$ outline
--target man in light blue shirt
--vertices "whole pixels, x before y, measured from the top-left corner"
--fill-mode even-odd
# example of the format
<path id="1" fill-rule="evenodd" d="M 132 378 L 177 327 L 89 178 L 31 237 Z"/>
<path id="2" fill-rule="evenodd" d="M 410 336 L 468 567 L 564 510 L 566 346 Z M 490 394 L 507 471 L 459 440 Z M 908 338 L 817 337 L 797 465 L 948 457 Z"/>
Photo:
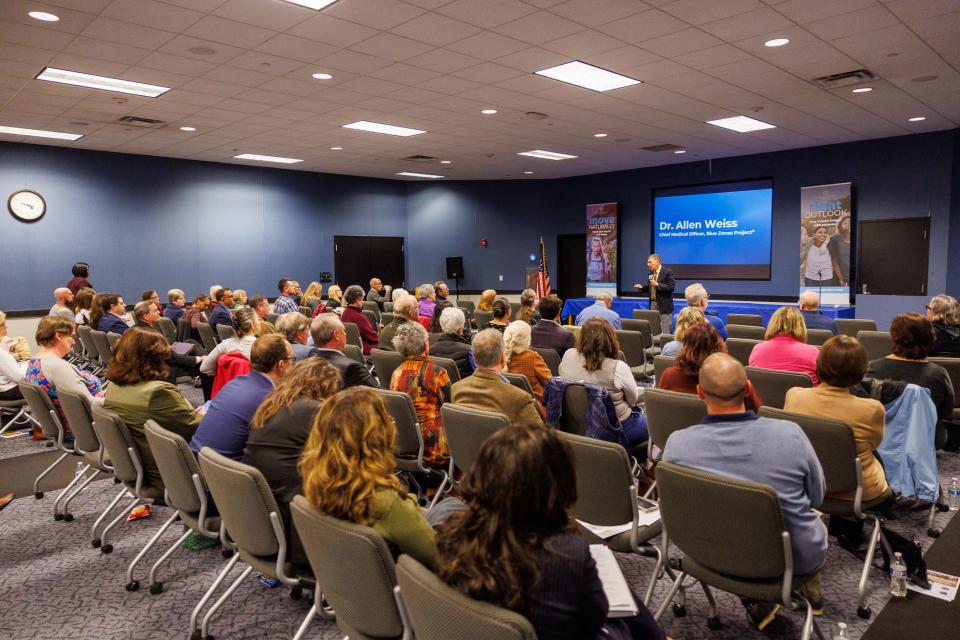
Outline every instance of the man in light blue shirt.
<path id="1" fill-rule="evenodd" d="M 728 334 L 726 327 L 723 321 L 715 312 L 707 310 L 708 305 L 709 295 L 704 286 L 700 283 L 695 283 L 688 286 L 685 290 L 685 297 L 688 307 L 695 307 L 701 309 L 707 321 L 712 325 L 723 340 L 727 340 Z M 679 312 L 674 317 L 673 326 L 675 326 Z"/>
<path id="2" fill-rule="evenodd" d="M 825 490 L 823 471 L 811 444 L 799 426 L 789 421 L 761 417 L 745 409 L 744 396 L 750 388 L 743 366 L 727 353 L 715 353 L 705 360 L 699 372 L 698 394 L 707 406 L 707 414 L 702 423 L 673 433 L 667 442 L 662 459 L 681 465 L 772 486 L 779 495 L 785 525 L 790 534 L 795 573 L 801 575 L 819 571 L 827 552 L 827 530 L 813 509 L 821 504 Z M 776 616 L 779 605 L 744 601 L 748 611 L 761 630 Z M 813 609 L 822 610 L 819 575 L 803 588 Z"/>
<path id="3" fill-rule="evenodd" d="M 615 330 L 621 330 L 622 326 L 620 317 L 616 312 L 611 309 L 613 300 L 612 295 L 605 292 L 595 295 L 595 304 L 582 310 L 576 317 L 576 325 L 583 326 L 590 318 L 599 317 L 605 319 L 612 325 Z"/>

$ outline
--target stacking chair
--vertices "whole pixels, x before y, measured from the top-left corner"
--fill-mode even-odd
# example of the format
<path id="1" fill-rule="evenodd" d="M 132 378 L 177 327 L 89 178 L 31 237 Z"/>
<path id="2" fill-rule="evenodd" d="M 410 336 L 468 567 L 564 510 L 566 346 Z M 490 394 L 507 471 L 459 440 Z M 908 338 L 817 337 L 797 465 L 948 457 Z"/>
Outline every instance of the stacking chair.
<path id="1" fill-rule="evenodd" d="M 658 310 L 640 309 L 633 309 L 632 314 L 633 318 L 647 321 L 654 336 L 658 336 L 669 330 L 669 327 L 664 328 L 662 325 L 660 314 Z"/>
<path id="2" fill-rule="evenodd" d="M 395 318 L 395 314 L 391 312 L 383 312 L 380 317 L 380 321 L 383 326 L 390 324 Z"/>
<path id="3" fill-rule="evenodd" d="M 392 312 L 394 308 L 394 303 L 391 301 L 387 301 L 383 303 L 383 313 Z M 381 316 L 383 315 L 382 313 Z"/>
<path id="4" fill-rule="evenodd" d="M 827 329 L 807 329 L 807 344 L 821 346 L 828 340 L 834 336 L 833 332 Z"/>
<path id="5" fill-rule="evenodd" d="M 930 357 L 927 361 L 940 365 L 946 369 L 950 377 L 953 386 L 954 394 L 954 408 L 951 420 L 954 422 L 960 422 L 960 358 L 954 357 Z"/>
<path id="6" fill-rule="evenodd" d="M 198 332 L 200 336 L 202 345 L 204 349 L 208 354 L 216 348 L 217 341 L 214 335 L 213 329 L 208 322 L 200 321 L 197 326 Z"/>
<path id="7" fill-rule="evenodd" d="M 859 330 L 856 337 L 867 354 L 868 360 L 884 357 L 893 353 L 893 345 L 891 336 L 889 332 Z"/>
<path id="8" fill-rule="evenodd" d="M 84 356 L 92 371 L 96 375 L 102 372 L 102 365 L 100 362 L 99 353 L 96 345 L 93 340 L 91 327 L 84 325 L 77 325 L 77 335 L 83 349 Z"/>
<path id="9" fill-rule="evenodd" d="M 561 325 L 564 329 L 569 331 L 574 334 L 575 338 L 579 338 L 581 327 L 576 325 Z"/>
<path id="10" fill-rule="evenodd" d="M 452 640 L 481 638 L 485 640 L 536 640 L 536 635 L 530 622 L 519 614 L 490 604 L 473 600 L 445 584 L 430 570 L 408 555 L 401 555 L 396 570 L 401 600 L 417 640 Z"/>
<path id="11" fill-rule="evenodd" d="M 220 341 L 232 338 L 236 338 L 237 336 L 236 330 L 232 326 L 224 324 L 218 324 L 216 328 Z"/>
<path id="12" fill-rule="evenodd" d="M 65 435 L 64 429 L 56 409 L 46 392 L 37 384 L 21 379 L 18 384 L 20 390 L 30 409 L 33 416 L 39 424 L 46 439 L 53 443 L 56 449 L 61 453 L 54 462 L 38 475 L 34 482 L 34 495 L 36 499 L 42 499 L 44 494 L 39 488 L 41 481 L 56 467 L 69 456 L 78 455 L 75 449 L 66 445 L 64 441 Z M 60 512 L 60 501 L 67 497 L 80 478 L 79 474 L 62 491 L 54 503 L 54 520 L 72 520 L 72 516 L 68 519 L 65 514 Z"/>
<path id="13" fill-rule="evenodd" d="M 430 356 L 430 360 L 436 365 L 441 367 L 447 371 L 451 384 L 455 383 L 461 380 L 459 368 L 454 360 L 438 356 Z"/>
<path id="14" fill-rule="evenodd" d="M 374 370 L 382 388 L 389 388 L 394 370 L 401 366 L 404 358 L 399 352 L 375 348 L 370 351 L 370 356 L 373 362 Z"/>
<path id="15" fill-rule="evenodd" d="M 177 335 L 177 328 L 171 319 L 161 315 L 157 323 L 159 329 L 160 329 L 168 343 L 171 344 L 176 341 Z"/>
<path id="16" fill-rule="evenodd" d="M 18 400 L 0 400 L 0 415 L 11 415 L 10 420 L 0 430 L 0 436 L 10 429 L 20 425 L 34 424 L 40 426 L 36 419 L 30 414 L 28 402 L 24 399 Z"/>
<path id="17" fill-rule="evenodd" d="M 111 357 L 112 351 L 111 346 L 106 333 L 91 329 L 90 334 L 101 369 L 104 370 L 108 367 Z"/>
<path id="18" fill-rule="evenodd" d="M 420 426 L 414 405 L 410 396 L 406 393 L 381 388 L 377 391 L 382 395 L 397 431 L 396 456 L 397 469 L 409 475 L 416 474 L 429 477 L 438 477 L 442 480 L 444 476 L 443 471 L 428 466 L 424 460 L 424 443 Z M 439 490 L 435 496 L 433 503 L 437 502 L 442 494 Z M 422 497 L 419 484 L 414 478 L 418 491 L 418 496 Z"/>
<path id="19" fill-rule="evenodd" d="M 762 326 L 748 325 L 728 324 L 727 327 L 728 338 L 737 338 L 764 341 L 766 329 Z"/>
<path id="20" fill-rule="evenodd" d="M 644 391 L 645 407 L 649 437 L 648 442 L 648 459 L 655 464 L 659 462 L 668 439 L 673 432 L 701 423 L 706 413 L 706 407 L 703 401 L 696 395 L 656 388 L 649 388 Z M 655 481 L 648 490 L 648 494 L 652 494 L 656 487 Z"/>
<path id="21" fill-rule="evenodd" d="M 267 315 L 264 319 L 269 323 L 273 325 L 275 325 L 279 316 L 276 314 L 272 313 Z"/>
<path id="22" fill-rule="evenodd" d="M 587 429 L 586 414 L 589 407 L 589 397 L 585 385 L 579 382 L 570 382 L 564 387 L 563 404 L 563 411 L 559 427 L 563 432 L 580 436 L 586 436 Z"/>
<path id="23" fill-rule="evenodd" d="M 323 588 L 323 596 L 336 612 L 336 622 L 341 631 L 350 638 L 360 640 L 395 638 L 402 640 L 413 640 L 413 634 L 395 588 L 397 583 L 394 560 L 384 539 L 372 528 L 318 513 L 302 495 L 297 495 L 291 504 L 292 520 L 302 542 L 313 572 L 318 581 L 318 588 L 314 590 L 314 604 L 293 640 L 302 640 L 306 627 L 317 613 L 323 614 L 324 607 L 319 586 Z"/>
<path id="24" fill-rule="evenodd" d="M 110 353 L 114 350 L 122 335 L 112 332 L 108 332 L 106 335 L 108 344 L 109 345 Z"/>
<path id="25" fill-rule="evenodd" d="M 728 325 L 731 324 L 746 326 L 764 327 L 763 326 L 762 316 L 758 314 L 743 314 L 729 313 L 726 320 Z"/>
<path id="26" fill-rule="evenodd" d="M 518 302 L 510 302 L 511 312 L 511 319 L 515 319 L 521 308 L 521 304 Z"/>
<path id="27" fill-rule="evenodd" d="M 484 329 L 488 323 L 492 320 L 493 316 L 493 311 L 485 311 L 477 310 L 473 313 L 473 317 L 476 323 L 477 330 L 479 331 Z"/>
<path id="28" fill-rule="evenodd" d="M 445 488 L 446 482 L 453 482 L 455 465 L 464 473 L 468 472 L 475 460 L 483 443 L 488 437 L 501 428 L 510 425 L 509 419 L 503 414 L 485 411 L 454 403 L 446 403 L 440 407 L 447 438 L 451 459 L 447 477 L 438 492 Z"/>
<path id="29" fill-rule="evenodd" d="M 676 363 L 676 358 L 672 356 L 666 356 L 658 355 L 654 357 L 654 376 L 655 380 L 659 381 L 664 371 Z"/>
<path id="30" fill-rule="evenodd" d="M 862 502 L 862 469 L 852 428 L 844 422 L 789 412 L 764 406 L 759 412 L 761 416 L 791 421 L 799 425 L 812 445 L 823 470 L 826 496 L 820 506 L 815 506 L 818 510 L 831 516 L 854 518 L 858 520 L 872 520 L 873 530 L 871 534 L 858 588 L 858 616 L 869 619 L 872 612 L 865 604 L 867 580 L 873 561 L 878 540 L 889 550 L 889 544 L 883 535 L 880 525 L 883 521 L 881 514 L 872 509 L 890 497 L 890 490 L 868 503 Z M 854 492 L 854 500 L 838 500 L 828 495 Z"/>
<path id="31" fill-rule="evenodd" d="M 177 328 L 176 341 L 185 342 L 193 338 L 192 328 L 190 321 L 183 318 L 179 318 L 176 324 Z"/>
<path id="32" fill-rule="evenodd" d="M 381 311 L 377 302 L 369 301 L 364 301 L 363 304 L 362 309 L 364 312 L 369 311 L 375 315 L 377 322 L 374 322 L 371 318 L 371 322 L 376 326 L 380 319 L 381 315 Z"/>
<path id="33" fill-rule="evenodd" d="M 456 306 L 464 311 L 465 315 L 469 318 L 473 314 L 476 309 L 476 305 L 475 302 L 468 300 L 457 300 Z"/>
<path id="34" fill-rule="evenodd" d="M 740 362 L 744 367 L 749 366 L 749 359 L 752 351 L 755 346 L 763 341 L 762 339 L 758 340 L 737 338 L 730 337 L 726 342 L 728 353 Z"/>
<path id="35" fill-rule="evenodd" d="M 434 332 L 430 332 L 428 335 L 428 340 L 431 345 L 436 343 L 443 334 L 441 333 Z"/>
<path id="36" fill-rule="evenodd" d="M 346 340 L 347 344 L 352 344 L 360 348 L 362 352 L 363 345 L 359 329 L 355 323 L 347 322 L 344 325 L 346 336 Z"/>
<path id="37" fill-rule="evenodd" d="M 747 376 L 762 400 L 763 405 L 780 409 L 784 407 L 786 394 L 789 389 L 795 387 L 809 388 L 813 386 L 812 380 L 809 375 L 797 372 L 784 371 L 746 366 L 746 372 Z"/>
<path id="38" fill-rule="evenodd" d="M 380 317 L 379 313 L 375 313 L 365 308 L 362 312 L 365 317 L 369 320 L 373 328 L 379 333 L 379 329 Z"/>
<path id="39" fill-rule="evenodd" d="M 629 331 L 635 331 L 641 333 L 645 346 L 645 351 L 648 357 L 652 357 L 660 353 L 660 343 L 665 344 L 662 340 L 663 333 L 659 336 L 653 332 L 653 328 L 650 322 L 646 319 L 631 319 L 625 318 L 621 320 L 622 330 Z"/>
<path id="40" fill-rule="evenodd" d="M 534 347 L 530 347 L 536 352 L 541 355 L 554 377 L 559 376 L 559 367 L 561 360 L 559 353 L 553 349 Z"/>
<path id="41" fill-rule="evenodd" d="M 659 618 L 688 575 L 701 582 L 710 606 L 708 625 L 711 629 L 722 628 L 709 584 L 738 595 L 780 604 L 794 610 L 805 607 L 805 617 L 801 635 L 801 640 L 809 640 L 812 628 L 816 626 L 809 601 L 798 590 L 817 575 L 815 571 L 804 575 L 794 575 L 790 534 L 785 527 L 778 493 L 770 486 L 663 462 L 656 468 L 663 530 L 662 541 L 664 554 L 669 540 L 683 553 L 680 572 L 654 618 Z"/>
<path id="42" fill-rule="evenodd" d="M 312 314 L 312 309 L 308 306 L 300 305 L 298 309 L 299 313 L 305 317 L 310 318 Z"/>
<path id="43" fill-rule="evenodd" d="M 506 372 L 505 371 L 500 374 L 503 376 L 509 381 L 511 385 L 529 393 L 534 398 L 534 393 L 528 378 L 522 374 Z"/>
<path id="44" fill-rule="evenodd" d="M 357 362 L 366 366 L 366 362 L 361 348 L 353 344 L 348 344 L 344 346 L 343 353 L 348 357 L 356 361 Z"/>
<path id="45" fill-rule="evenodd" d="M 73 449 L 76 454 L 83 457 L 83 465 L 80 469 L 82 477 L 92 469 L 93 473 L 81 480 L 74 490 L 63 503 L 62 518 L 69 523 L 73 518 L 68 509 L 69 503 L 77 496 L 95 479 L 102 474 L 113 474 L 113 468 L 104 458 L 105 452 L 94 429 L 91 402 L 89 397 L 82 396 L 63 389 L 58 389 L 58 397 L 64 417 L 71 428 L 74 439 Z"/>
<path id="46" fill-rule="evenodd" d="M 294 589 L 293 596 L 298 597 L 305 585 L 300 576 L 291 575 L 293 568 L 287 561 L 287 539 L 279 508 L 266 480 L 258 469 L 227 458 L 208 447 L 202 447 L 199 456 L 200 467 L 221 517 L 222 525 L 221 534 L 236 545 L 237 550 L 194 609 L 191 616 L 191 633 L 195 633 L 200 612 L 235 565 L 241 560 L 246 566 L 240 575 L 213 604 L 204 615 L 200 624 L 200 638 L 207 638 L 210 621 L 214 615 L 254 570 L 276 578 L 283 584 Z M 302 633 L 313 616 L 309 614 L 301 628 Z"/>
<path id="47" fill-rule="evenodd" d="M 653 365 L 647 362 L 647 350 L 652 344 L 652 339 L 649 334 L 645 335 L 639 331 L 615 330 L 617 340 L 635 379 L 647 380 L 654 371 Z"/>
<path id="48" fill-rule="evenodd" d="M 877 331 L 876 321 L 867 319 L 846 319 L 838 318 L 834 320 L 840 334 L 856 337 L 859 331 Z"/>

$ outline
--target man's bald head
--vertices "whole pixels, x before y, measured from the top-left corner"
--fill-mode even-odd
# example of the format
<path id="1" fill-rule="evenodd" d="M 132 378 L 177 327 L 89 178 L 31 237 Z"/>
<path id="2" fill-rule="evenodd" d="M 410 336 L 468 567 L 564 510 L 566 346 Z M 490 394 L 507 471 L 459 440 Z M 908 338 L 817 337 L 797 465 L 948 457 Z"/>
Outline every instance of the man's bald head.
<path id="1" fill-rule="evenodd" d="M 727 353 L 718 352 L 707 357 L 701 366 L 699 373 L 698 393 L 707 405 L 709 413 L 721 412 L 739 409 L 744 410 L 744 397 L 748 383 L 745 370 L 741 363 Z"/>
<path id="2" fill-rule="evenodd" d="M 802 293 L 799 300 L 801 309 L 810 310 L 816 310 L 819 305 L 819 296 L 815 291 L 807 290 Z"/>

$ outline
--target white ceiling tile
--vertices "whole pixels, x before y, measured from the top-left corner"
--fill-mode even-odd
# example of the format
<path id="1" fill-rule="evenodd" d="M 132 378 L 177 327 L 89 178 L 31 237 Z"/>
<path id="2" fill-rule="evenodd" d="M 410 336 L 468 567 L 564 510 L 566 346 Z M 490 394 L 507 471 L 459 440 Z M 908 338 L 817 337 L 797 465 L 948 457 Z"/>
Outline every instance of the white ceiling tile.
<path id="1" fill-rule="evenodd" d="M 214 16 L 206 16 L 195 23 L 185 31 L 187 35 L 216 42 L 245 48 L 259 45 L 273 37 L 277 32 L 259 27 Z"/>
<path id="2" fill-rule="evenodd" d="M 425 12 L 423 8 L 398 0 L 367 0 L 363 2 L 337 2 L 324 10 L 324 14 L 380 30 L 387 30 L 415 18 Z"/>
<path id="3" fill-rule="evenodd" d="M 344 89 L 370 95 L 382 95 L 396 91 L 403 88 L 401 84 L 371 77 L 359 77 L 339 85 Z"/>
<path id="4" fill-rule="evenodd" d="M 402 61 L 427 52 L 433 50 L 435 46 L 390 33 L 381 33 L 366 40 L 353 45 L 350 49 L 389 60 Z"/>
<path id="5" fill-rule="evenodd" d="M 776 10 L 782 13 L 795 22 L 802 25 L 870 7 L 877 7 L 881 5 L 877 0 L 789 0 L 776 5 Z"/>
<path id="6" fill-rule="evenodd" d="M 766 7 L 730 17 L 705 23 L 700 25 L 701 29 L 728 42 L 750 37 L 758 37 L 764 35 L 769 35 L 764 41 L 774 37 L 778 30 L 785 30 L 795 27 L 794 23 L 782 14 L 768 7 Z"/>
<path id="7" fill-rule="evenodd" d="M 205 73 L 203 77 L 208 79 L 240 85 L 253 88 L 258 87 L 275 77 L 271 74 L 263 73 L 249 69 L 244 69 L 227 65 L 221 65 Z"/>
<path id="8" fill-rule="evenodd" d="M 699 29 L 691 28 L 670 35 L 648 40 L 643 43 L 643 48 L 663 57 L 675 57 L 696 51 L 717 46 L 723 44 L 721 40 Z"/>
<path id="9" fill-rule="evenodd" d="M 599 31 L 620 39 L 627 43 L 642 45 L 647 40 L 684 30 L 688 28 L 688 24 L 672 16 L 657 9 L 652 9 L 596 27 Z"/>
<path id="10" fill-rule="evenodd" d="M 496 32 L 534 45 L 538 45 L 564 37 L 584 30 L 583 26 L 579 24 L 547 12 L 542 11 L 527 15 L 518 19 L 494 28 Z"/>
<path id="11" fill-rule="evenodd" d="M 230 60 L 228 65 L 273 75 L 284 75 L 303 67 L 302 61 L 267 54 L 256 51 L 247 51 Z"/>
<path id="12" fill-rule="evenodd" d="M 102 16 L 144 26 L 179 32 L 188 28 L 204 17 L 203 13 L 153 0 L 115 0 L 102 12 Z"/>
<path id="13" fill-rule="evenodd" d="M 49 6 L 31 1 L 27 3 L 11 1 L 0 3 L 0 20 L 56 31 L 75 34 L 79 33 L 95 19 L 96 13 Z M 43 10 L 55 13 L 61 20 L 54 22 L 39 22 L 28 15 L 30 10 Z"/>
<path id="14" fill-rule="evenodd" d="M 338 47 L 346 47 L 371 37 L 378 32 L 374 29 L 323 14 L 319 14 L 303 22 L 288 30 L 286 34 L 305 38 Z"/>
<path id="15" fill-rule="evenodd" d="M 54 50 L 60 50 L 70 42 L 75 37 L 71 33 L 0 20 L 0 42 L 5 42 Z"/>
<path id="16" fill-rule="evenodd" d="M 758 0 L 724 0 L 720 2 L 715 2 L 700 0 L 678 0 L 661 6 L 662 10 L 692 25 L 696 25 L 737 15 L 758 9 L 763 8 L 763 4 Z"/>
<path id="17" fill-rule="evenodd" d="M 215 81 L 205 78 L 198 78 L 181 87 L 182 90 L 188 92 L 195 92 L 201 94 L 228 97 L 233 97 L 245 91 L 247 87 L 237 84 Z"/>
<path id="18" fill-rule="evenodd" d="M 586 26 L 594 27 L 624 18 L 649 8 L 646 3 L 635 0 L 569 0 L 555 4 L 548 9 L 552 12 Z"/>
<path id="19" fill-rule="evenodd" d="M 325 71 L 329 69 L 340 70 L 361 74 L 366 74 L 390 65 L 391 61 L 373 56 L 344 49 L 316 61 L 320 68 Z"/>
<path id="20" fill-rule="evenodd" d="M 933 17 L 953 12 L 957 10 L 957 4 L 956 0 L 924 0 L 920 3 L 915 0 L 887 0 L 885 3 L 886 8 L 895 14 L 902 20 L 908 22 L 914 20 Z"/>
<path id="21" fill-rule="evenodd" d="M 481 84 L 462 78 L 448 75 L 442 76 L 420 84 L 421 88 L 450 95 L 455 95 L 471 89 L 477 88 Z"/>
<path id="22" fill-rule="evenodd" d="M 98 14 L 104 10 L 113 0 L 45 0 L 45 4 L 52 5 L 58 7 L 67 8 L 93 14 Z"/>
<path id="23" fill-rule="evenodd" d="M 179 35 L 158 49 L 162 52 L 199 60 L 206 63 L 224 63 L 236 57 L 243 51 L 239 48 L 220 43 L 187 36 Z M 196 53 L 192 50 L 212 51 L 214 53 Z"/>
<path id="24" fill-rule="evenodd" d="M 287 78 L 275 78 L 262 84 L 259 88 L 268 91 L 272 91 L 297 97 L 304 97 L 318 94 L 322 89 L 316 86 L 316 82 L 311 82 L 299 81 Z"/>
<path id="25" fill-rule="evenodd" d="M 527 74 L 516 69 L 493 63 L 481 63 L 481 64 L 470 67 L 454 72 L 452 75 L 469 80 L 486 84 L 491 84 L 499 82 L 522 75 L 526 76 Z"/>
<path id="26" fill-rule="evenodd" d="M 891 13 L 882 7 L 875 7 L 852 12 L 841 16 L 805 24 L 806 29 L 824 40 L 833 40 L 848 36 L 872 31 L 900 24 L 899 20 Z"/>
<path id="27" fill-rule="evenodd" d="M 737 47 L 726 43 L 674 57 L 675 62 L 697 69 L 709 69 L 715 67 L 744 61 L 751 58 L 750 54 Z"/>
<path id="28" fill-rule="evenodd" d="M 407 85 L 417 86 L 421 83 L 435 78 L 440 76 L 440 73 L 417 67 L 403 63 L 396 63 L 376 70 L 367 75 L 371 77 L 400 83 Z"/>
<path id="29" fill-rule="evenodd" d="M 205 62 L 195 59 L 154 51 L 140 61 L 137 65 L 147 68 L 181 74 L 193 74 L 200 75 L 209 71 L 217 66 L 215 63 Z"/>
<path id="30" fill-rule="evenodd" d="M 62 52 L 121 63 L 136 64 L 150 54 L 150 50 L 130 46 L 122 44 L 107 42 L 83 36 L 76 36 Z"/>
<path id="31" fill-rule="evenodd" d="M 331 54 L 338 50 L 334 46 L 286 34 L 279 34 L 257 46 L 257 50 L 266 53 L 303 62 L 313 62 Z"/>
<path id="32" fill-rule="evenodd" d="M 622 41 L 594 30 L 585 29 L 571 35 L 548 42 L 544 42 L 541 46 L 546 49 L 565 55 L 571 58 L 586 61 L 591 56 L 620 48 L 624 45 Z"/>
<path id="33" fill-rule="evenodd" d="M 388 95 L 404 102 L 417 105 L 425 103 L 429 103 L 444 96 L 442 93 L 432 91 L 416 86 L 404 87 Z"/>
<path id="34" fill-rule="evenodd" d="M 0 60 L 13 61 L 23 63 L 29 65 L 39 65 L 46 66 L 49 62 L 56 54 L 54 51 L 48 49 L 34 48 L 7 42 L 0 42 Z"/>
<path id="35" fill-rule="evenodd" d="M 308 8 L 284 2 L 264 2 L 260 0 L 228 0 L 213 11 L 213 15 L 277 31 L 284 31 L 316 15 L 315 11 Z"/>
<path id="36" fill-rule="evenodd" d="M 426 13 L 395 27 L 390 32 L 437 46 L 444 46 L 456 41 L 460 41 L 481 32 L 481 28 L 432 12 Z"/>
<path id="37" fill-rule="evenodd" d="M 406 60 L 406 63 L 415 66 L 442 73 L 448 73 L 474 65 L 481 61 L 477 58 L 465 55 L 446 49 L 438 49 L 423 54 Z"/>
<path id="38" fill-rule="evenodd" d="M 448 45 L 447 49 L 478 58 L 489 60 L 493 58 L 506 55 L 529 48 L 527 43 L 490 31 L 485 31 Z"/>
<path id="39" fill-rule="evenodd" d="M 97 18 L 84 29 L 83 35 L 102 40 L 151 49 L 157 49 L 176 37 L 175 32 L 142 26 L 107 18 L 101 16 Z"/>
<path id="40" fill-rule="evenodd" d="M 497 58 L 495 61 L 501 64 L 519 69 L 523 71 L 532 72 L 559 65 L 570 61 L 567 56 L 540 48 L 535 47 Z"/>
<path id="41" fill-rule="evenodd" d="M 535 8 L 519 0 L 487 0 L 481 3 L 474 0 L 455 0 L 437 9 L 440 13 L 486 29 L 491 29 L 497 26 L 534 12 Z"/>

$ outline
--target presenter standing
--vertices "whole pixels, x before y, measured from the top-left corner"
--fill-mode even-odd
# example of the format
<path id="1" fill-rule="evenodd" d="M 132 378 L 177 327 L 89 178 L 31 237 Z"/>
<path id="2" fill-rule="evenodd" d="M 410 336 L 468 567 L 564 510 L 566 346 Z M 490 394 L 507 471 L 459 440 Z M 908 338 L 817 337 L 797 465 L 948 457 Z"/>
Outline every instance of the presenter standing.
<path id="1" fill-rule="evenodd" d="M 671 329 L 671 320 L 674 307 L 672 295 L 675 287 L 675 282 L 672 270 L 663 266 L 659 254 L 652 254 L 648 257 L 647 264 L 649 271 L 648 284 L 639 283 L 634 285 L 640 293 L 648 296 L 650 303 L 650 309 L 656 310 L 660 313 L 662 333 L 669 333 Z"/>

